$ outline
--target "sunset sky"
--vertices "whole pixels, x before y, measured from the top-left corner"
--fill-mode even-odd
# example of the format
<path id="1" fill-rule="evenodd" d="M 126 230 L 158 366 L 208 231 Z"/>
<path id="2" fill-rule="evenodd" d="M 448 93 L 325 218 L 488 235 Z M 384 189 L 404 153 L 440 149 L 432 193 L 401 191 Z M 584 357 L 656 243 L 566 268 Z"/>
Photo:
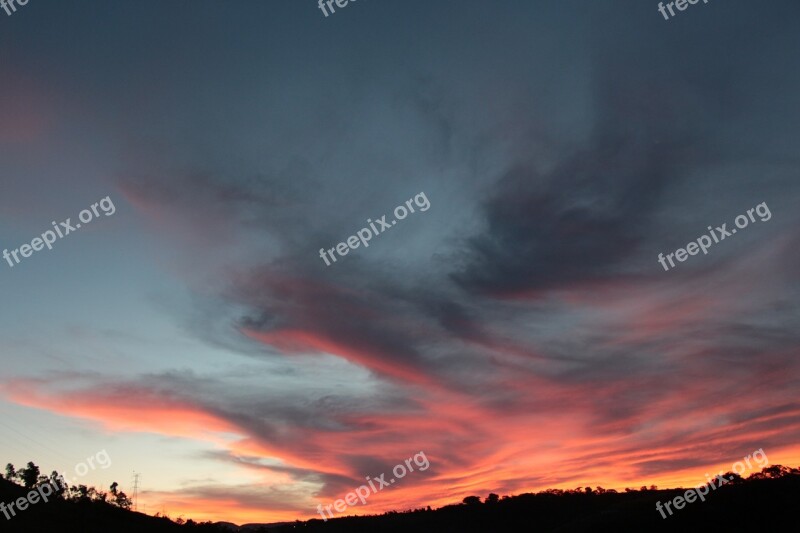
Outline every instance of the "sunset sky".
<path id="1" fill-rule="evenodd" d="M 313 0 L 150 0 L 109 2 L 32 0 L 9 16 L 0 10 L 0 249 L 14 250 L 108 196 L 116 208 L 12 267 L 0 258 L 0 462 L 65 471 L 106 449 L 113 466 L 93 471 L 79 481 L 106 488 L 115 480 L 131 495 L 134 471 L 140 473 L 139 511 L 240 523 L 319 518 L 316 511 L 421 451 L 431 468 L 411 474 L 347 512 L 361 514 L 456 503 L 468 495 L 516 494 L 549 488 L 694 486 L 760 448 L 773 464 L 800 465 L 800 34 L 798 1 L 701 1 L 667 22 L 652 1 L 358 0 L 326 18 Z M 431 209 L 416 212 L 328 267 L 319 255 L 422 192 Z M 765 202 L 771 214 L 665 272 L 657 255 L 671 253 Z"/>

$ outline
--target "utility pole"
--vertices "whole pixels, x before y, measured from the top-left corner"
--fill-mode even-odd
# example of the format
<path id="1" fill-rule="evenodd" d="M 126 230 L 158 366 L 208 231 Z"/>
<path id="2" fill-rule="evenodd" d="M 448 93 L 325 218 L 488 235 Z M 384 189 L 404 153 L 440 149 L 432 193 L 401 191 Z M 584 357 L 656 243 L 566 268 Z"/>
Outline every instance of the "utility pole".
<path id="1" fill-rule="evenodd" d="M 134 511 L 138 511 L 138 499 L 139 479 L 140 475 L 134 471 L 134 484 L 133 497 Z"/>

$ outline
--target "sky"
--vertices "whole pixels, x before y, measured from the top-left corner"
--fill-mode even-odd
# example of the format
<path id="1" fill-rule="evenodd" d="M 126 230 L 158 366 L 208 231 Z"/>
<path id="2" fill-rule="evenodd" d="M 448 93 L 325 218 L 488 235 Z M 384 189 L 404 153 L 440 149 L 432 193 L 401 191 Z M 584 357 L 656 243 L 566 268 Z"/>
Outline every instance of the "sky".
<path id="1" fill-rule="evenodd" d="M 116 480 L 129 495 L 139 473 L 139 511 L 239 523 L 319 518 L 317 510 L 422 452 L 431 466 L 415 471 L 343 514 L 366 514 L 459 502 L 465 497 L 579 487 L 695 486 L 760 448 L 773 464 L 800 465 L 800 333 L 799 248 L 800 5 L 794 0 L 699 2 L 666 21 L 654 2 L 358 0 L 326 16 L 312 0 L 110 2 L 33 0 L 0 20 L 0 249 L 15 250 L 95 205 L 88 222 L 30 256 L 0 260 L 0 461 L 68 472 L 105 450 L 111 466 L 92 469 L 79 481 L 105 488 Z M 343 255 L 334 248 L 386 214 L 386 230 Z M 658 260 L 705 236 L 711 245 L 666 269 Z M 395 206 L 416 208 L 401 221 Z"/>

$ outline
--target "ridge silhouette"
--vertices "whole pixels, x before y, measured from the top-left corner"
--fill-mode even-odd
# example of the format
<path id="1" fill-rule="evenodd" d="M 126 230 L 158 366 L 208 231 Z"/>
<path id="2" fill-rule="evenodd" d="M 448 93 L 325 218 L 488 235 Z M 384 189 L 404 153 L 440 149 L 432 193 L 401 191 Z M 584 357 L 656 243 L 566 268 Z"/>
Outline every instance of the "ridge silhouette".
<path id="1" fill-rule="evenodd" d="M 797 528 L 797 516 L 794 506 L 800 493 L 800 469 L 773 464 L 744 478 L 732 472 L 724 473 L 731 481 L 707 496 L 705 502 L 697 502 L 664 519 L 656 510 L 656 502 L 674 498 L 688 488 L 659 489 L 655 486 L 619 491 L 597 487 L 580 487 L 570 490 L 553 489 L 513 496 L 489 494 L 482 502 L 480 496 L 468 496 L 459 504 L 448 505 L 435 510 L 428 507 L 400 512 L 392 511 L 379 515 L 333 518 L 325 522 L 319 519 L 272 525 L 256 524 L 240 526 L 225 522 L 213 523 L 179 519 L 173 521 L 165 516 L 150 516 L 130 510 L 130 499 L 113 483 L 107 492 L 83 485 L 70 486 L 52 497 L 49 502 L 30 506 L 10 519 L 0 514 L 0 531 L 12 533 L 39 533 L 55 531 L 90 533 L 177 532 L 181 531 L 216 532 L 286 533 L 293 532 L 399 532 L 493 532 L 542 531 L 546 532 L 619 531 L 760 531 Z M 49 482 L 56 473 L 44 477 L 32 461 L 18 471 L 10 463 L 0 481 L 0 502 L 7 503 L 24 497 L 38 485 Z"/>

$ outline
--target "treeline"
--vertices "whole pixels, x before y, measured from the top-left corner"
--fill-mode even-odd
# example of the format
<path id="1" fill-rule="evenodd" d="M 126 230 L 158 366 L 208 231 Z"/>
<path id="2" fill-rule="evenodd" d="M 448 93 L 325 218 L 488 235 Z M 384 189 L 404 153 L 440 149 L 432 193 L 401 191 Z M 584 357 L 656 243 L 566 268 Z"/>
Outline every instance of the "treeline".
<path id="1" fill-rule="evenodd" d="M 708 495 L 705 502 L 694 502 L 664 519 L 657 511 L 656 503 L 669 500 L 684 493 L 686 488 L 660 489 L 654 485 L 619 490 L 580 486 L 574 489 L 551 489 L 512 496 L 502 496 L 492 493 L 483 499 L 479 496 L 468 496 L 460 503 L 433 510 L 429 507 L 400 512 L 392 511 L 381 515 L 335 518 L 324 522 L 320 519 L 261 531 L 272 533 L 289 533 L 301 529 L 305 533 L 365 533 L 450 532 L 469 533 L 535 531 L 541 532 L 638 531 L 659 532 L 690 531 L 718 531 L 759 532 L 771 530 L 795 530 L 797 524 L 796 503 L 800 495 L 800 469 L 775 464 L 745 478 L 733 472 L 723 474 L 730 481 Z"/>
<path id="2" fill-rule="evenodd" d="M 192 530 L 212 533 L 227 532 L 231 531 L 210 522 L 197 522 L 180 518 L 173 521 L 167 516 L 157 515 L 153 517 L 130 510 L 134 503 L 115 481 L 105 490 L 83 484 L 69 484 L 56 470 L 49 475 L 43 475 L 39 466 L 29 461 L 24 468 L 17 469 L 12 463 L 7 464 L 4 473 L 0 473 L 0 502 L 11 503 L 21 498 L 25 499 L 30 493 L 49 485 L 52 490 L 47 490 L 48 502 L 40 501 L 7 517 L 0 513 L 0 531 L 22 533 L 60 530 L 66 527 L 68 531 L 80 531 L 87 533 L 112 531 L 119 533 L 147 531 L 153 533 L 185 531 L 186 527 Z"/>
<path id="3" fill-rule="evenodd" d="M 192 520 L 172 520 L 164 516 L 153 517 L 131 511 L 131 499 L 114 483 L 105 491 L 83 485 L 68 486 L 56 471 L 45 477 L 34 463 L 30 462 L 18 471 L 10 463 L 0 478 L 0 501 L 11 501 L 44 484 L 56 483 L 61 489 L 49 503 L 32 506 L 9 521 L 0 519 L 2 531 L 12 533 L 38 533 L 63 529 L 85 533 L 138 533 L 145 530 L 151 533 L 192 531 L 215 532 L 246 531 L 256 533 L 290 533 L 301 529 L 306 533 L 371 533 L 379 530 L 383 533 L 457 531 L 461 533 L 480 532 L 553 531 L 564 532 L 597 531 L 705 531 L 709 530 L 760 531 L 795 527 L 797 518 L 794 509 L 800 493 L 800 469 L 776 465 L 770 466 L 745 478 L 733 472 L 723 474 L 730 481 L 709 494 L 704 502 L 696 502 L 663 519 L 656 510 L 656 503 L 669 500 L 685 492 L 683 488 L 659 489 L 655 486 L 618 490 L 582 486 L 572 489 L 553 489 L 513 496 L 501 496 L 493 492 L 486 497 L 468 496 L 460 503 L 433 510 L 430 506 L 402 512 L 392 511 L 381 515 L 335 518 L 325 522 L 319 519 L 276 526 L 251 525 L 238 529 L 231 524 L 196 523 Z"/>
<path id="4" fill-rule="evenodd" d="M 93 501 L 104 502 L 128 510 L 132 507 L 133 502 L 125 493 L 119 490 L 118 482 L 113 482 L 107 492 L 81 484 L 77 485 L 69 485 L 60 473 L 54 471 L 48 476 L 41 474 L 39 467 L 32 462 L 28 462 L 26 467 L 18 470 L 10 462 L 6 466 L 4 476 L 0 474 L 4 479 L 20 486 L 29 491 L 46 484 L 51 485 L 54 490 L 51 497 L 74 501 Z"/>

